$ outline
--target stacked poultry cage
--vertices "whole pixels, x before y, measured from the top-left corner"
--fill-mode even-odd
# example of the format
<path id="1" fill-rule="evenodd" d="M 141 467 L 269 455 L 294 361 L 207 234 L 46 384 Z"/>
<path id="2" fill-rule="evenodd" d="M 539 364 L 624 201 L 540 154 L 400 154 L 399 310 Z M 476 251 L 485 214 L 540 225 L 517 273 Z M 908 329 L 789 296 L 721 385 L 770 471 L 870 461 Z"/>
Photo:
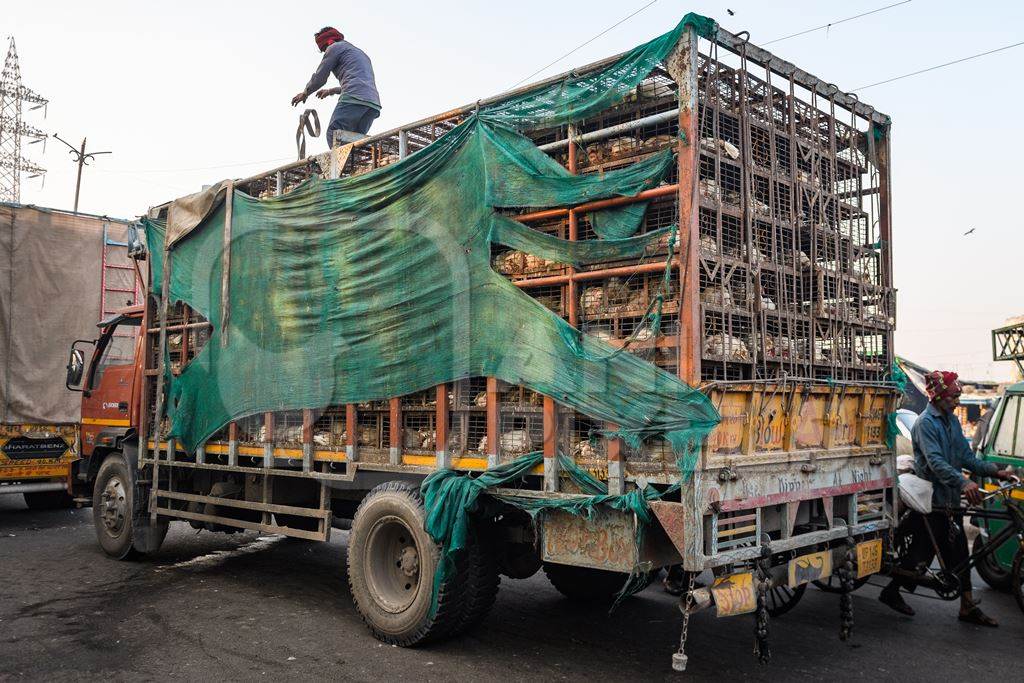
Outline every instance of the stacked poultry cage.
<path id="1" fill-rule="evenodd" d="M 891 279 L 882 251 L 882 185 L 889 179 L 885 161 L 881 164 L 879 127 L 849 106 L 799 84 L 773 56 L 740 41 L 730 46 L 701 39 L 696 67 L 697 155 L 680 131 L 680 89 L 667 67 L 656 69 L 617 104 L 575 125 L 526 131 L 534 142 L 573 174 L 600 174 L 634 164 L 668 148 L 685 156 L 641 202 L 624 207 L 640 220 L 636 235 L 679 224 L 692 233 L 690 240 L 664 238 L 639 259 L 589 264 L 581 269 L 495 244 L 491 266 L 542 305 L 583 331 L 690 381 L 711 384 L 785 380 L 871 382 L 884 380 L 891 362 L 895 307 Z M 432 455 L 437 451 L 437 400 L 448 401 L 447 449 L 456 457 L 487 457 L 487 381 L 482 377 L 450 384 L 443 393 L 431 389 L 400 399 L 402 453 Z M 312 160 L 247 182 L 247 192 L 259 196 L 284 193 L 313 174 L 329 177 L 357 175 L 391 164 L 429 145 L 472 114 L 464 109 Z M 500 402 L 498 461 L 506 461 L 541 447 L 544 440 L 543 397 L 522 387 L 498 383 L 494 394 Z M 606 476 L 608 440 L 595 437 L 615 428 L 558 407 L 557 448 L 601 476 Z M 593 212 L 530 208 L 503 211 L 535 229 L 569 241 L 605 238 Z M 383 402 L 357 406 L 358 444 L 368 458 L 384 457 L 393 408 Z M 651 444 L 629 458 L 631 474 L 664 472 L 669 452 L 666 444 Z M 327 411 L 314 423 L 315 442 L 344 443 L 344 406 L 334 418 Z M 700 325 L 699 347 L 682 363 L 681 327 Z M 699 290 L 696 321 L 683 311 L 684 282 Z M 687 271 L 687 258 L 679 243 L 697 251 L 697 273 Z M 692 215 L 680 215 L 680 196 L 693 195 Z M 683 185 L 679 175 L 690 164 Z"/>

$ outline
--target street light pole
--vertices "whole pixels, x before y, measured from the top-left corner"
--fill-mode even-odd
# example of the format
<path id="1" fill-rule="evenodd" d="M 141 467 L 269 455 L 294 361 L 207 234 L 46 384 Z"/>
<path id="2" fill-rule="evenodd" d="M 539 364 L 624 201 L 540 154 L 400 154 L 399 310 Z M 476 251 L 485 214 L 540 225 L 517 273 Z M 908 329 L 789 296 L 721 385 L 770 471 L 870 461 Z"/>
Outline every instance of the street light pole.
<path id="1" fill-rule="evenodd" d="M 110 154 L 110 151 L 90 152 L 86 153 L 86 143 L 87 139 L 83 138 L 80 148 L 76 148 L 65 140 L 62 139 L 55 133 L 53 137 L 67 146 L 77 165 L 77 174 L 73 212 L 77 214 L 78 210 L 80 190 L 83 166 L 87 164 L 89 160 L 100 154 Z"/>

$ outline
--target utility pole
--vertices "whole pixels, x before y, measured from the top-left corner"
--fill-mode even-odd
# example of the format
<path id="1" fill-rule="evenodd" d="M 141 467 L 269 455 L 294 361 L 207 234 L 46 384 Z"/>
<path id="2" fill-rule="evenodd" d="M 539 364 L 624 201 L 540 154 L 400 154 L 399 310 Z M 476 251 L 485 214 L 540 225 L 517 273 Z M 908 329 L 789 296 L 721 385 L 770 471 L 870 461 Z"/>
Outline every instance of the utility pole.
<path id="1" fill-rule="evenodd" d="M 89 160 L 94 159 L 97 155 L 113 153 L 109 151 L 91 152 L 86 153 L 86 138 L 83 138 L 80 148 L 76 148 L 72 145 L 54 133 L 53 137 L 67 146 L 77 165 L 77 174 L 73 212 L 77 214 L 78 210 L 80 189 L 83 166 L 87 164 Z"/>

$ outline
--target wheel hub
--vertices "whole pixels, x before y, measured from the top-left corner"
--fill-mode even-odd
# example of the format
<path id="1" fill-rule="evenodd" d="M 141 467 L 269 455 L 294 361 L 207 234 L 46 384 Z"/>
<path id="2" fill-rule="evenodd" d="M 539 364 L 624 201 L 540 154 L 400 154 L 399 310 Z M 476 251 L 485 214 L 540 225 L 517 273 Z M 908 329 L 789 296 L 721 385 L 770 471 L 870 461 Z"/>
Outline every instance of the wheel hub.
<path id="1" fill-rule="evenodd" d="M 119 477 L 114 476 L 108 480 L 101 494 L 100 509 L 102 521 L 107 532 L 113 536 L 118 536 L 123 529 L 128 515 L 127 493 L 123 483 Z"/>
<path id="2" fill-rule="evenodd" d="M 394 516 L 388 516 L 376 522 L 367 536 L 364 570 L 372 597 L 381 609 L 391 613 L 400 613 L 411 607 L 420 589 L 420 552 L 413 532 L 403 520 Z"/>
<path id="3" fill-rule="evenodd" d="M 407 546 L 402 549 L 400 554 L 399 565 L 403 573 L 409 577 L 414 577 L 418 574 L 419 566 L 418 555 L 415 548 L 411 546 Z"/>

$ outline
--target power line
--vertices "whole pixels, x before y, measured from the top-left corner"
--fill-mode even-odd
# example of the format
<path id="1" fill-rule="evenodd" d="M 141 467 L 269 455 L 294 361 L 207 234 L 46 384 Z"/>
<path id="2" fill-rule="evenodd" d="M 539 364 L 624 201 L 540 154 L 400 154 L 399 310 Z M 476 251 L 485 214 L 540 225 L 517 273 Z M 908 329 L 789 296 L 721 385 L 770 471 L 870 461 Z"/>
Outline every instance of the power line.
<path id="1" fill-rule="evenodd" d="M 583 43 L 579 45 L 550 63 L 541 68 L 512 85 L 509 89 L 513 89 L 566 58 L 609 32 L 615 28 L 658 2 L 660 0 L 652 0 Z"/>
<path id="2" fill-rule="evenodd" d="M 131 173 L 173 173 L 197 171 L 213 170 L 260 164 L 278 163 L 292 159 L 292 157 L 286 157 L 272 159 L 247 162 L 239 162 L 227 164 L 203 167 L 168 169 L 109 169 L 108 172 Z"/>
<path id="3" fill-rule="evenodd" d="M 902 0 L 902 1 L 849 17 L 831 22 L 824 25 L 808 29 L 763 43 L 760 45 L 767 45 L 810 33 L 824 29 L 859 18 L 881 12 L 888 9 L 909 3 L 912 0 Z"/>
<path id="4" fill-rule="evenodd" d="M 1016 43 L 948 62 L 891 78 L 868 85 L 855 88 L 854 91 L 858 91 L 910 77 L 971 60 L 1003 51 L 1019 46 L 1024 45 L 1024 40 Z"/>

